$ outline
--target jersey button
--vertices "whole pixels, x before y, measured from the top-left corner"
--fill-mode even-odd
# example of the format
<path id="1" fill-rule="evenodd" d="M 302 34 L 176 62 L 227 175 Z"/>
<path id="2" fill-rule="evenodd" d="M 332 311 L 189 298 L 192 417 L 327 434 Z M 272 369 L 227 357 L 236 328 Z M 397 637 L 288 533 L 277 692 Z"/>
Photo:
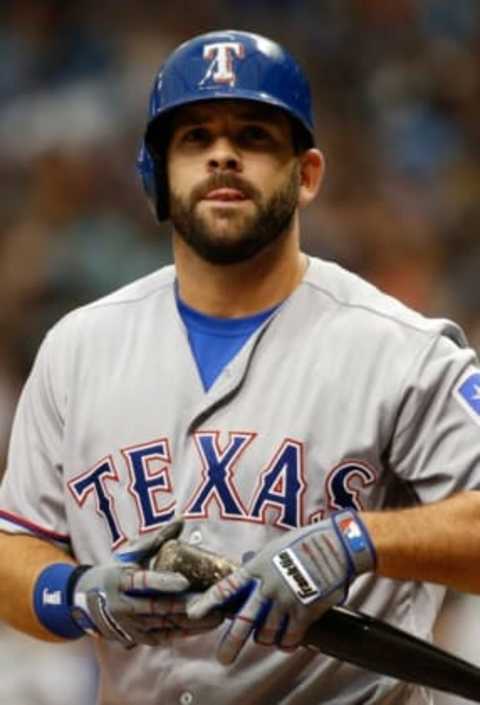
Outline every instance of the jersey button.
<path id="1" fill-rule="evenodd" d="M 194 699 L 192 693 L 188 691 L 184 691 L 181 695 L 179 699 L 180 705 L 192 705 Z"/>
<path id="2" fill-rule="evenodd" d="M 203 538 L 200 530 L 194 530 L 191 534 L 189 540 L 190 544 L 195 545 L 197 545 L 201 543 Z"/>

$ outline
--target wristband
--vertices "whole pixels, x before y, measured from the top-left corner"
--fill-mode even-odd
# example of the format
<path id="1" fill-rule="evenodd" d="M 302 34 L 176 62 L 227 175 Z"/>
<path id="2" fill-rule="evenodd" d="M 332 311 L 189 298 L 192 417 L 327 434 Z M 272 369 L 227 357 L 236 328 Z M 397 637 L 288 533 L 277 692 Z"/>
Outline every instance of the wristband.
<path id="1" fill-rule="evenodd" d="M 33 605 L 35 613 L 40 623 L 49 631 L 57 636 L 72 640 L 85 636 L 85 632 L 72 617 L 71 608 L 71 595 L 80 569 L 84 571 L 87 567 L 61 563 L 56 563 L 48 566 L 41 572 L 35 584 L 33 592 Z"/>

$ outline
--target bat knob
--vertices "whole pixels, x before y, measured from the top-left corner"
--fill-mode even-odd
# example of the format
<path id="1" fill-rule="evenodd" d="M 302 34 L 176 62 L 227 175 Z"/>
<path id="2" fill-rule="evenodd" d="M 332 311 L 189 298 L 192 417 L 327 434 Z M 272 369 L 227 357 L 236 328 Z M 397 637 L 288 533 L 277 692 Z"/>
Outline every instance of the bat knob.
<path id="1" fill-rule="evenodd" d="M 150 568 L 158 571 L 165 570 L 182 573 L 190 582 L 193 591 L 203 591 L 235 570 L 237 566 L 231 561 L 213 552 L 202 549 L 176 539 L 171 539 L 163 544 L 158 553 L 151 561 Z"/>

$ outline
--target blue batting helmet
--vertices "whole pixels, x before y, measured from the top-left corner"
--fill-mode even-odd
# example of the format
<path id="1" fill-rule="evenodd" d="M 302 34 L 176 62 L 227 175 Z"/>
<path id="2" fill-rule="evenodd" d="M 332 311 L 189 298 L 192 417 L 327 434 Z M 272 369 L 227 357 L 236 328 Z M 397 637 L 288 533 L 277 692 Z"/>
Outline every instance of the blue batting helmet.
<path id="1" fill-rule="evenodd" d="M 222 99 L 240 99 L 254 101 L 278 107 L 286 112 L 297 126 L 307 147 L 314 145 L 314 132 L 309 85 L 302 71 L 292 56 L 276 43 L 260 35 L 238 31 L 217 31 L 195 37 L 179 46 L 168 58 L 156 77 L 150 98 L 148 124 L 137 162 L 137 167 L 147 194 L 154 206 L 158 219 L 163 220 L 168 217 L 168 189 L 165 165 L 165 155 L 169 137 L 168 120 L 173 109 L 195 102 Z"/>

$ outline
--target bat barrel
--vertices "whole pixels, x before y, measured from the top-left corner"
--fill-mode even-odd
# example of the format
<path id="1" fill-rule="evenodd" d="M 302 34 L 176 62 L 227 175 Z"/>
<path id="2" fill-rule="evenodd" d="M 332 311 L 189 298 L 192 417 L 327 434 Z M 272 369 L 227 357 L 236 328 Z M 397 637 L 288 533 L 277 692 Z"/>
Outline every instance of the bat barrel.
<path id="1" fill-rule="evenodd" d="M 461 696 L 475 702 L 480 703 L 480 669 L 473 665 L 425 641 L 367 615 L 337 607 L 329 610 L 315 623 L 307 631 L 305 642 L 323 653 L 372 671 L 388 675 L 406 681 L 444 692 Z"/>

